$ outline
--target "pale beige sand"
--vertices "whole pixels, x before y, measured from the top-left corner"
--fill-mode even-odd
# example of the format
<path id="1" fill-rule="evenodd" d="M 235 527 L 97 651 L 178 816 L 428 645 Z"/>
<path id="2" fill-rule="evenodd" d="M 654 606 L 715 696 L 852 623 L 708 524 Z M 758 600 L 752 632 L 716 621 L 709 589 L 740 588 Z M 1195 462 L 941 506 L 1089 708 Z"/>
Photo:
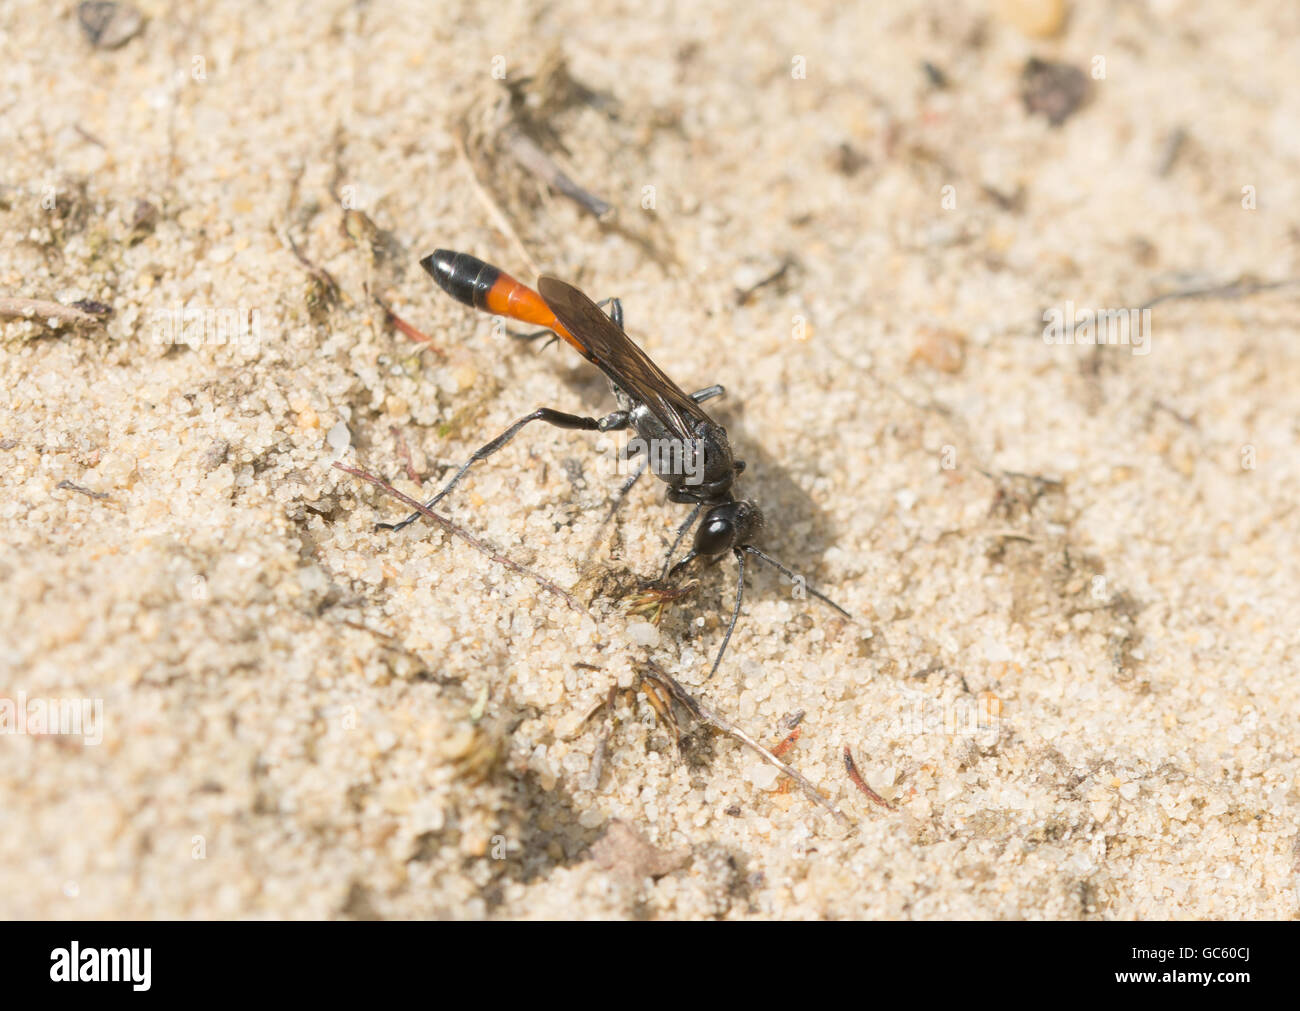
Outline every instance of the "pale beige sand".
<path id="1" fill-rule="evenodd" d="M 145 33 L 112 53 L 89 48 L 68 5 L 22 1 L 0 14 L 0 296 L 107 302 L 117 310 L 105 331 L 52 334 L 27 321 L 4 322 L 0 358 L 0 696 L 103 700 L 103 743 L 36 735 L 0 737 L 0 914 L 11 917 L 1293 917 L 1297 910 L 1300 351 L 1296 287 L 1236 299 L 1163 303 L 1153 311 L 1150 355 L 1043 343 L 1041 313 L 1050 306 L 1130 307 L 1177 285 L 1300 277 L 1300 10 L 1288 0 L 1250 7 L 1162 2 L 1079 5 L 1058 39 L 1032 39 L 983 4 L 677 4 L 649 16 L 640 4 L 509 4 L 494 17 L 467 3 L 432 15 L 427 4 L 145 4 Z M 787 713 L 807 711 L 791 760 L 848 813 L 841 825 L 729 740 L 694 733 L 680 762 L 643 695 L 621 694 L 599 785 L 589 775 L 605 722 L 585 716 L 648 655 L 690 684 L 702 678 L 732 599 L 730 562 L 654 631 L 617 599 L 635 576 L 653 573 L 683 512 L 646 481 L 609 527 L 599 523 L 620 477 L 584 434 L 533 430 L 456 493 L 447 511 L 497 547 L 589 600 L 595 621 L 425 524 L 396 538 L 370 527 L 401 508 L 328 465 L 338 456 L 399 478 L 396 427 L 428 486 L 490 434 L 539 403 L 599 413 L 611 404 L 597 374 L 566 349 L 521 349 L 436 289 L 415 262 L 438 245 L 470 250 L 526 277 L 529 264 L 487 213 L 454 140 L 468 106 L 473 161 L 535 262 L 598 295 L 621 294 L 631 330 L 683 385 L 727 384 L 718 412 L 750 466 L 741 486 L 771 517 L 766 543 L 859 616 L 851 625 L 759 571 L 727 661 L 701 697 L 771 746 Z M 494 56 L 518 79 L 551 52 L 611 104 L 563 107 L 551 116 L 575 176 L 617 206 L 617 227 L 604 227 L 485 149 Z M 1017 77 L 1029 56 L 1107 67 L 1088 104 L 1056 130 L 1022 108 Z M 160 309 L 257 309 L 260 341 L 167 348 L 153 340 Z M 331 182 L 393 236 L 394 255 L 342 225 Z M 365 284 L 434 337 L 442 359 L 384 326 Z M 332 313 L 284 240 L 288 231 L 348 298 Z M 896 812 L 873 807 L 843 772 L 844 745 Z M 587 850 L 616 818 L 665 853 L 644 855 L 623 827 L 593 860 Z M 734 295 L 789 257 L 798 264 L 739 308 Z M 129 245 L 137 200 L 160 212 Z M 1156 171 L 1176 129 L 1187 136 L 1166 174 Z M 921 60 L 944 69 L 949 89 L 930 87 Z"/>

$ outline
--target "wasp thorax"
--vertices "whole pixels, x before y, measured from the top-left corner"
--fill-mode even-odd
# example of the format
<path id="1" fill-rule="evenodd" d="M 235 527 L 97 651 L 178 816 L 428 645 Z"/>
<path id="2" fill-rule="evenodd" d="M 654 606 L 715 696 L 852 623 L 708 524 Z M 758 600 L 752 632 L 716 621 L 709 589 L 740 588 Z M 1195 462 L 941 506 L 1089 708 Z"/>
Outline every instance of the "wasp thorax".
<path id="1" fill-rule="evenodd" d="M 715 500 L 727 496 L 738 469 L 734 460 L 725 430 L 721 426 L 705 425 L 700 428 L 694 438 L 688 440 L 683 455 L 689 463 L 678 474 L 664 478 L 697 501 Z"/>

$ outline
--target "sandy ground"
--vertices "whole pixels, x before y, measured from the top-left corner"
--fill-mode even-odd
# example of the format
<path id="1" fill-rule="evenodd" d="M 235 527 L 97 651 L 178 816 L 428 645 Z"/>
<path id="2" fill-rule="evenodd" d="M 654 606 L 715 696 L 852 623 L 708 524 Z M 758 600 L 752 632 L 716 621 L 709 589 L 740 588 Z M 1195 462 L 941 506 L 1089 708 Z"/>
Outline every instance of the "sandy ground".
<path id="1" fill-rule="evenodd" d="M 0 299 L 94 300 L 115 310 L 105 324 L 51 328 L 38 318 L 0 321 L 0 738 L 0 914 L 9 917 L 1293 918 L 1297 913 L 1300 602 L 1297 301 L 1300 270 L 1300 10 L 1294 4 L 1098 3 L 1012 3 L 627 5 L 483 4 L 142 4 L 144 31 L 112 51 L 90 45 L 71 5 L 19 1 L 0 12 Z M 603 524 L 619 480 L 610 437 L 530 430 L 443 503 L 449 517 L 572 593 L 589 614 L 426 522 L 396 537 L 371 528 L 403 507 L 330 464 L 365 466 L 417 495 L 514 418 L 539 405 L 599 413 L 613 406 L 599 375 L 566 348 L 522 347 L 440 292 L 416 264 L 437 246 L 468 250 L 530 280 L 537 267 L 624 302 L 630 331 L 683 386 L 727 385 L 715 412 L 749 466 L 740 486 L 769 516 L 763 543 L 855 615 L 844 621 L 769 571 L 754 571 L 730 655 L 698 697 L 771 748 L 804 712 L 789 759 L 845 814 L 837 820 L 735 742 L 681 720 L 681 743 L 637 683 L 647 660 L 700 687 L 733 599 L 734 563 L 701 571 L 702 586 L 652 624 L 628 606 L 685 513 L 648 480 Z M 1047 343 L 1044 312 L 1136 308 L 1161 293 L 1236 284 L 1212 297 L 1166 300 L 1116 346 Z M 506 138 L 513 122 L 615 210 L 601 222 L 521 168 Z M 1021 71 L 1032 57 L 1079 67 L 1088 94 L 1077 111 L 1057 88 L 1026 108 Z M 71 710 L 89 699 L 80 735 L 40 732 L 45 699 Z M 433 339 L 420 346 L 388 324 L 373 294 Z M 890 808 L 871 803 L 844 771 L 844 746 Z"/>

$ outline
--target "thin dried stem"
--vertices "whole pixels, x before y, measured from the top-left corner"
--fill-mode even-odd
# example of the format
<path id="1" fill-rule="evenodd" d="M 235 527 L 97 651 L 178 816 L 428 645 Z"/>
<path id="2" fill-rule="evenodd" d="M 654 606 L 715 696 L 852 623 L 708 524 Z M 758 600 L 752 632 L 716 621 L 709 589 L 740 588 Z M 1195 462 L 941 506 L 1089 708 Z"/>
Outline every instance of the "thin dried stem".
<path id="1" fill-rule="evenodd" d="M 102 326 L 103 321 L 100 317 L 73 307 L 52 301 L 17 297 L 0 297 L 0 317 L 31 319 L 48 325 L 51 320 L 61 325 L 80 326 Z"/>
<path id="2" fill-rule="evenodd" d="M 846 816 L 836 805 L 821 793 L 813 783 L 738 727 L 719 715 L 697 700 L 678 682 L 654 663 L 649 661 L 647 673 L 642 674 L 664 688 L 699 721 L 709 725 L 753 750 L 765 761 L 793 780 L 809 798 L 830 812 L 840 821 L 847 822 Z"/>
<path id="3" fill-rule="evenodd" d="M 462 539 L 493 561 L 514 572 L 530 579 L 549 592 L 559 597 L 573 609 L 595 620 L 593 615 L 569 593 L 550 580 L 528 567 L 513 561 L 463 528 L 414 499 L 404 494 L 382 479 L 365 471 L 337 462 L 332 465 L 338 469 L 373 485 L 437 523 L 450 533 Z"/>

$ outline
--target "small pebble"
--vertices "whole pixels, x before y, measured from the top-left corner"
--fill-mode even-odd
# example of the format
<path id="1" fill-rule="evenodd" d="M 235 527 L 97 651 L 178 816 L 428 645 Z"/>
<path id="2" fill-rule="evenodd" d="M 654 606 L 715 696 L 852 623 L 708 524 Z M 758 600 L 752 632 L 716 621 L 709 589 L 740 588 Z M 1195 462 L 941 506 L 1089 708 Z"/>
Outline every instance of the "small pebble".
<path id="1" fill-rule="evenodd" d="M 1031 58 L 1026 63 L 1022 71 L 1020 80 L 1022 100 L 1029 115 L 1041 114 L 1047 117 L 1052 126 L 1058 126 L 1071 116 L 1080 106 L 1087 96 L 1089 88 L 1087 76 L 1076 67 L 1068 64 Z"/>
<path id="2" fill-rule="evenodd" d="M 628 624 L 627 632 L 629 640 L 639 646 L 648 647 L 658 646 L 660 639 L 659 629 L 649 622 L 639 621 Z"/>
<path id="3" fill-rule="evenodd" d="M 912 362 L 919 361 L 934 369 L 949 373 L 958 373 L 963 368 L 965 335 L 951 329 L 925 327 L 919 330 L 911 358 Z"/>
<path id="4" fill-rule="evenodd" d="M 996 9 L 998 17 L 1003 21 L 1010 24 L 1029 37 L 1044 38 L 1055 36 L 1063 27 L 1068 11 L 1066 0 L 997 0 Z"/>
<path id="5" fill-rule="evenodd" d="M 758 788 L 762 790 L 768 790 L 772 788 L 781 774 L 778 770 L 769 764 L 756 762 L 746 769 L 746 777 Z"/>
<path id="6" fill-rule="evenodd" d="M 333 452 L 340 456 L 348 449 L 351 443 L 351 434 L 345 422 L 340 421 L 330 429 L 326 437 L 326 442 Z"/>
<path id="7" fill-rule="evenodd" d="M 84 33 L 91 44 L 101 49 L 110 50 L 123 46 L 143 29 L 144 19 L 139 10 L 130 4 L 100 0 L 89 0 L 78 5 L 78 19 Z"/>

